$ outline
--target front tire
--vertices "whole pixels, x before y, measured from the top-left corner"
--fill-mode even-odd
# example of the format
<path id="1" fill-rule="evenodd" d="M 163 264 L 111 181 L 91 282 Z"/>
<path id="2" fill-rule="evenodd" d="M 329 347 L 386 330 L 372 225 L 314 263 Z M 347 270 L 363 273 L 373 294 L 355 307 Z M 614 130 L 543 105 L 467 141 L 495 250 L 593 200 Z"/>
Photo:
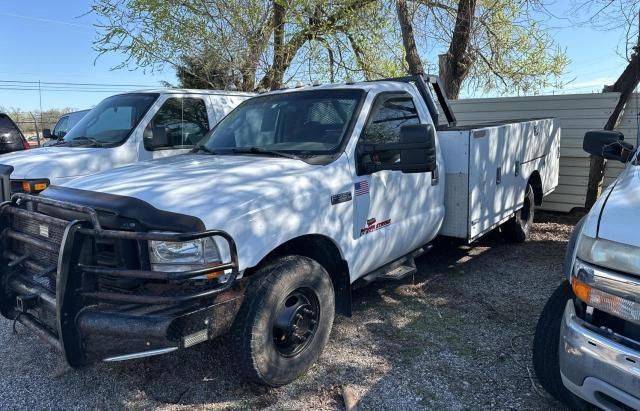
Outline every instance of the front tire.
<path id="1" fill-rule="evenodd" d="M 236 318 L 232 332 L 232 341 L 235 357 L 240 369 L 251 381 L 264 385 L 275 387 L 290 383 L 308 370 L 318 358 L 328 341 L 334 319 L 335 299 L 331 278 L 324 268 L 314 260 L 300 256 L 287 256 L 274 261 L 254 274 L 255 278 L 248 288 L 246 298 Z"/>
<path id="2" fill-rule="evenodd" d="M 564 385 L 560 374 L 559 357 L 560 330 L 564 311 L 567 301 L 574 298 L 574 294 L 568 281 L 565 280 L 554 292 L 547 302 L 540 316 L 536 329 L 533 345 L 533 360 L 534 370 L 539 382 L 546 391 L 573 410 L 589 410 L 594 408 L 585 401 L 571 393 Z"/>
<path id="3" fill-rule="evenodd" d="M 505 238 L 509 241 L 519 243 L 523 243 L 528 239 L 530 230 L 534 220 L 535 206 L 535 198 L 532 186 L 529 184 L 526 189 L 524 201 L 522 208 L 515 213 L 514 217 L 509 220 L 503 225 L 501 230 Z"/>

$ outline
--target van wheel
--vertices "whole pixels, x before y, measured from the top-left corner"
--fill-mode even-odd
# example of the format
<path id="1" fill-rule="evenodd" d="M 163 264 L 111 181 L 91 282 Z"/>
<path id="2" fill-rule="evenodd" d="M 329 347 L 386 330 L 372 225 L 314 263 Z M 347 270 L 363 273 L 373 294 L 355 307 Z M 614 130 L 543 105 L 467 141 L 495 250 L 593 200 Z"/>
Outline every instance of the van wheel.
<path id="1" fill-rule="evenodd" d="M 524 201 L 522 208 L 515 213 L 514 217 L 507 221 L 501 228 L 501 230 L 506 240 L 518 243 L 523 243 L 528 239 L 530 230 L 534 220 L 535 206 L 535 199 L 533 190 L 531 185 L 527 185 Z"/>
<path id="2" fill-rule="evenodd" d="M 300 256 L 287 256 L 274 261 L 254 274 L 254 280 L 249 286 L 245 300 L 235 320 L 231 335 L 234 353 L 239 368 L 251 381 L 264 385 L 275 387 L 288 384 L 307 371 L 318 358 L 328 341 L 334 319 L 335 299 L 331 278 L 324 268 L 314 260 Z"/>
<path id="3" fill-rule="evenodd" d="M 534 370 L 539 382 L 547 392 L 573 410 L 588 410 L 596 408 L 572 393 L 564 386 L 560 373 L 559 360 L 559 349 L 561 322 L 567 301 L 574 298 L 570 283 L 565 280 L 554 292 L 547 302 L 538 321 L 533 343 L 533 360 Z"/>

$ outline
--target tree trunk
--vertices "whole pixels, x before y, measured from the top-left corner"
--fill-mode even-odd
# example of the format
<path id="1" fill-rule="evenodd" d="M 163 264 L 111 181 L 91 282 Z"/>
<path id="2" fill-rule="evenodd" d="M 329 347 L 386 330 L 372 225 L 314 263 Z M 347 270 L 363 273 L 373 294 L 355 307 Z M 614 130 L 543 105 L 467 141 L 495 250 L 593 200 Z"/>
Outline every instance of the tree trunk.
<path id="1" fill-rule="evenodd" d="M 285 54 L 285 43 L 284 38 L 285 30 L 285 18 L 286 12 L 284 4 L 284 0 L 273 0 L 273 20 L 274 42 L 274 57 L 271 74 L 269 88 L 273 90 L 281 88 L 283 80 L 285 68 L 284 66 Z"/>
<path id="2" fill-rule="evenodd" d="M 462 83 L 468 75 L 473 63 L 473 58 L 468 52 L 470 44 L 476 5 L 476 0 L 460 0 L 458 4 L 456 20 L 450 46 L 447 52 L 439 56 L 439 64 L 440 78 L 444 86 L 445 92 L 449 99 L 457 99 L 461 88 Z"/>
<path id="3" fill-rule="evenodd" d="M 634 90 L 640 82 L 640 38 L 637 46 L 636 46 L 627 66 L 621 75 L 613 85 L 609 86 L 605 86 L 603 92 L 621 92 L 618 102 L 613 111 L 604 128 L 606 130 L 612 130 L 616 128 L 623 115 L 625 107 Z M 585 203 L 585 209 L 590 210 L 601 194 L 606 170 L 606 160 L 599 156 L 590 156 L 589 178 Z"/>
<path id="4" fill-rule="evenodd" d="M 405 51 L 405 58 L 408 64 L 410 74 L 415 75 L 419 75 L 424 74 L 424 70 L 417 48 L 413 31 L 412 20 L 408 9 L 406 0 L 396 0 L 396 8 L 403 39 L 403 43 Z"/>

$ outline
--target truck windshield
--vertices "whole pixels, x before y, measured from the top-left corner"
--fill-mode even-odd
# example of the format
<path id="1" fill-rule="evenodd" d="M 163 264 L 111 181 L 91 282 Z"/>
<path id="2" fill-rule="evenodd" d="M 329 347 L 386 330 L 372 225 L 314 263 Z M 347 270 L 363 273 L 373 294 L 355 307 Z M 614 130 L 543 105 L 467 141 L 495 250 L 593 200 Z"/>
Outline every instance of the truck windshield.
<path id="1" fill-rule="evenodd" d="M 227 116 L 202 140 L 203 144 L 199 147 L 200 151 L 216 153 L 227 152 L 242 154 L 262 154 L 287 153 L 297 155 L 314 155 L 333 154 L 339 150 L 353 121 L 358 105 L 364 94 L 363 90 L 344 89 L 340 90 L 312 90 L 259 96 L 245 101 Z"/>
<path id="2" fill-rule="evenodd" d="M 112 96 L 102 101 L 85 116 L 66 134 L 60 144 L 65 143 L 69 145 L 96 145 L 103 146 L 116 145 L 124 142 L 135 128 L 152 104 L 157 98 L 159 94 L 143 93 L 138 93 Z"/>

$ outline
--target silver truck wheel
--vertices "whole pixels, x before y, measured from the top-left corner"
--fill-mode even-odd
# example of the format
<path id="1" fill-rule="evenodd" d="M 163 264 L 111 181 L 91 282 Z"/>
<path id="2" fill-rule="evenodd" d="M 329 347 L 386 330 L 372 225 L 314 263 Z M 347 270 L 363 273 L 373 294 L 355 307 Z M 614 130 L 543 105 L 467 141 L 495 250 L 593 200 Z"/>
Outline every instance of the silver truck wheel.
<path id="1" fill-rule="evenodd" d="M 335 299 L 331 278 L 323 267 L 314 260 L 300 256 L 288 256 L 276 260 L 254 274 L 255 280 L 249 287 L 245 301 L 235 321 L 232 333 L 232 341 L 235 356 L 241 371 L 252 381 L 260 384 L 274 387 L 288 384 L 308 370 L 318 358 L 327 343 L 334 319 Z"/>

